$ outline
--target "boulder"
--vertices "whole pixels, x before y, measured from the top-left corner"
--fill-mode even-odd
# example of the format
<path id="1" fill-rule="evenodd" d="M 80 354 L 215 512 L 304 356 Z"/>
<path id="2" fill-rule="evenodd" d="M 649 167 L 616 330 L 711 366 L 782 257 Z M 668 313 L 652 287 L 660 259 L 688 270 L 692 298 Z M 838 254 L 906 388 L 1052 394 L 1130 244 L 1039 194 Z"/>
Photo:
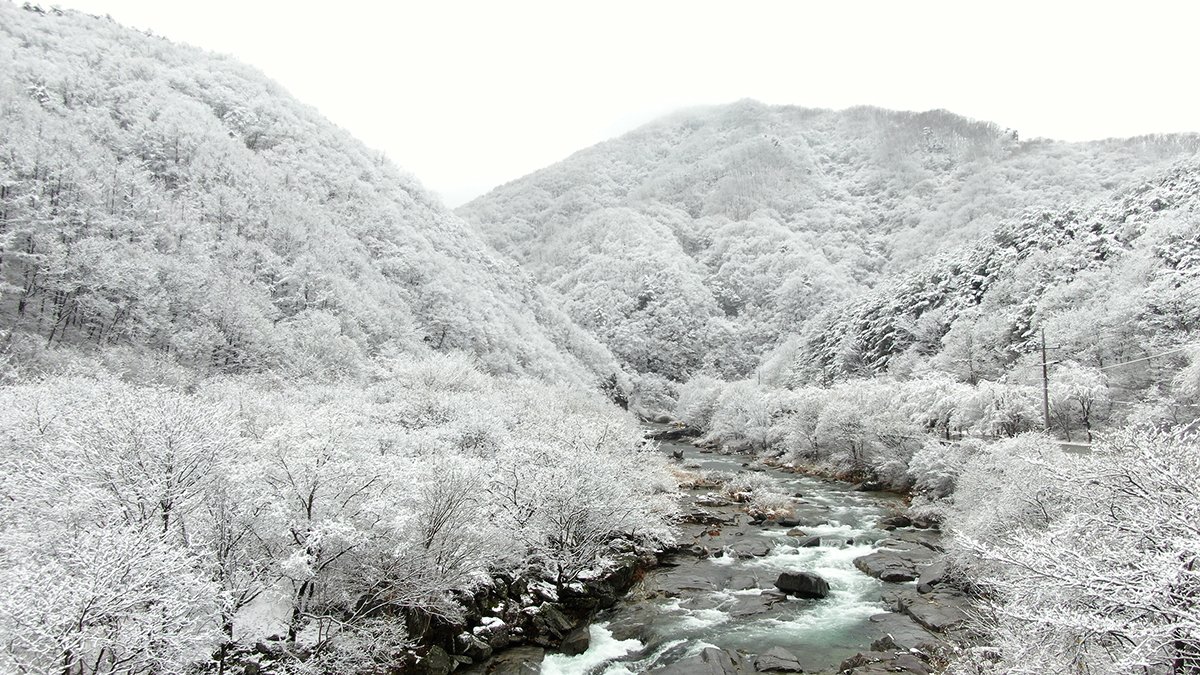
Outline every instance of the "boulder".
<path id="1" fill-rule="evenodd" d="M 909 527 L 913 524 L 910 517 L 904 514 L 895 513 L 880 518 L 875 523 L 876 528 L 890 531 L 898 528 Z"/>
<path id="2" fill-rule="evenodd" d="M 716 581 L 710 577 L 697 574 L 688 575 L 682 574 L 661 575 L 647 584 L 648 590 L 656 590 L 666 597 L 678 597 L 682 595 L 690 595 L 697 591 L 705 592 L 718 590 Z"/>
<path id="3" fill-rule="evenodd" d="M 665 667 L 648 671 L 652 675 L 738 675 L 739 670 L 735 664 L 733 655 L 726 651 L 713 647 L 704 649 L 699 655 L 684 659 Z"/>
<path id="4" fill-rule="evenodd" d="M 787 602 L 787 596 L 776 591 L 765 591 L 758 595 L 741 595 L 735 596 L 733 605 L 726 610 L 729 615 L 736 618 L 746 618 L 750 617 L 766 619 L 778 617 L 788 612 L 788 607 L 783 604 Z"/>
<path id="5" fill-rule="evenodd" d="M 517 647 L 498 654 L 483 664 L 458 671 L 466 675 L 537 675 L 540 671 L 545 652 L 541 647 Z"/>
<path id="6" fill-rule="evenodd" d="M 873 492 L 882 491 L 886 489 L 885 485 L 879 481 L 875 480 L 867 480 L 853 486 L 853 491 L 864 492 Z"/>
<path id="7" fill-rule="evenodd" d="M 455 663 L 447 652 L 439 646 L 434 645 L 430 647 L 421 664 L 423 668 L 422 672 L 428 673 L 431 675 L 447 675 L 455 668 Z"/>
<path id="8" fill-rule="evenodd" d="M 782 572 L 773 584 L 785 593 L 802 598 L 819 599 L 827 597 L 830 589 L 827 581 L 812 572 Z"/>
<path id="9" fill-rule="evenodd" d="M 648 433 L 646 437 L 652 440 L 671 442 L 698 436 L 699 432 L 682 425 L 673 425 L 667 428 Z"/>
<path id="10" fill-rule="evenodd" d="M 820 547 L 822 539 L 820 536 L 807 536 L 800 540 L 796 546 L 804 548 L 813 547 Z"/>
<path id="11" fill-rule="evenodd" d="M 492 655 L 493 647 L 487 642 L 480 637 L 470 632 L 464 632 L 455 637 L 454 642 L 454 646 L 455 654 L 466 655 L 472 662 L 480 662 L 486 660 Z"/>
<path id="12" fill-rule="evenodd" d="M 758 580 L 752 576 L 743 574 L 732 577 L 726 584 L 725 587 L 728 590 L 746 590 L 758 588 Z"/>
<path id="13" fill-rule="evenodd" d="M 702 509 L 698 509 L 690 513 L 683 515 L 678 521 L 683 524 L 716 525 L 727 525 L 732 524 L 732 521 L 717 514 Z"/>
<path id="14" fill-rule="evenodd" d="M 860 652 L 844 660 L 840 665 L 839 672 L 846 671 L 851 671 L 872 664 L 881 662 L 887 659 L 892 655 L 888 652 L 867 651 L 865 652 Z"/>
<path id="15" fill-rule="evenodd" d="M 942 536 L 939 530 L 896 530 L 890 532 L 888 536 L 888 541 L 895 542 L 901 542 L 907 544 L 916 544 L 936 552 L 944 552 L 944 547 L 942 543 Z"/>
<path id="16" fill-rule="evenodd" d="M 917 579 L 918 589 L 918 593 L 925 594 L 932 592 L 933 588 L 944 581 L 947 573 L 947 564 L 943 561 L 938 561 L 919 568 L 919 575 Z"/>
<path id="17" fill-rule="evenodd" d="M 561 641 L 573 628 L 574 624 L 566 615 L 558 604 L 550 602 L 545 602 L 534 609 L 529 620 L 530 638 L 537 645 L 553 647 L 558 645 Z"/>
<path id="18" fill-rule="evenodd" d="M 566 635 L 559 646 L 560 651 L 571 656 L 581 654 L 587 650 L 590 645 L 590 627 L 585 625 L 575 629 Z"/>
<path id="19" fill-rule="evenodd" d="M 968 621 L 967 611 L 972 603 L 966 595 L 956 590 L 947 588 L 936 588 L 925 594 L 919 595 L 910 591 L 902 594 L 898 599 L 898 608 L 923 627 L 938 633 L 944 633 L 960 627 Z"/>
<path id="20" fill-rule="evenodd" d="M 761 672 L 803 672 L 803 668 L 796 656 L 782 647 L 775 647 L 754 659 L 755 668 Z"/>
<path id="21" fill-rule="evenodd" d="M 883 636 L 871 643 L 871 649 L 875 651 L 906 651 L 914 649 L 925 652 L 936 651 L 943 641 L 927 629 L 916 623 L 909 615 L 893 612 L 887 612 L 871 616 L 869 620 Z"/>
<path id="22" fill-rule="evenodd" d="M 887 582 L 901 583 L 914 580 L 918 577 L 917 566 L 929 563 L 933 556 L 933 552 L 923 547 L 915 546 L 897 550 L 879 550 L 866 556 L 856 558 L 853 562 L 856 567 L 865 574 Z"/>
<path id="23" fill-rule="evenodd" d="M 760 541 L 744 541 L 734 545 L 730 548 L 729 553 L 733 557 L 742 559 L 767 556 L 771 551 L 771 547 L 768 543 Z"/>

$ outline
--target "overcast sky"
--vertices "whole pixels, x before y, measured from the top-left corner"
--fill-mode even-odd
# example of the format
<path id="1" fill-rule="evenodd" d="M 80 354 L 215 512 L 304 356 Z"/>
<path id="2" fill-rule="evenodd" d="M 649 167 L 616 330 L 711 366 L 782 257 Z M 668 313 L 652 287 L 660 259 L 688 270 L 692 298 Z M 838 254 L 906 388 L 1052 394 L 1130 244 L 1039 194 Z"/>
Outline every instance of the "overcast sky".
<path id="1" fill-rule="evenodd" d="M 382 150 L 452 206 L 679 107 L 754 98 L 768 103 L 839 108 L 860 104 L 910 110 L 944 109 L 1018 129 L 1022 136 L 1081 140 L 1157 132 L 1200 131 L 1200 94 L 1196 88 L 1200 2 L 1136 2 L 1109 7 L 1103 2 L 998 2 L 990 10 L 975 2 L 725 2 L 642 0 L 637 2 L 515 1 L 338 2 L 226 0 L 61 0 L 58 5 L 111 16 L 119 22 L 236 57 L 257 67 L 368 144 Z"/>

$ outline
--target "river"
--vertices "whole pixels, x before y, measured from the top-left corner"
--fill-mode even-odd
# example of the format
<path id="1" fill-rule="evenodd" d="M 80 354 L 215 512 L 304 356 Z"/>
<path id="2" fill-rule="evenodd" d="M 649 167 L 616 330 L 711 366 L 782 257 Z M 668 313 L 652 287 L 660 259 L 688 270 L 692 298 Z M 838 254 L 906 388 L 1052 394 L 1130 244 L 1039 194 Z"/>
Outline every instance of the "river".
<path id="1" fill-rule="evenodd" d="M 684 452 L 683 466 L 730 474 L 750 470 L 760 471 L 777 485 L 773 490 L 793 496 L 802 535 L 786 526 L 750 524 L 740 505 L 701 508 L 737 523 L 726 525 L 682 525 L 681 543 L 707 548 L 711 557 L 704 557 L 685 548 L 648 573 L 642 584 L 614 608 L 600 614 L 591 628 L 590 648 L 579 656 L 547 655 L 540 671 L 545 675 L 614 675 L 645 672 L 678 661 L 713 646 L 758 655 L 780 646 L 797 656 L 805 672 L 835 672 L 840 661 L 868 648 L 881 631 L 868 618 L 885 611 L 880 599 L 883 583 L 860 572 L 852 565 L 855 558 L 871 553 L 885 533 L 873 528 L 877 519 L 904 506 L 896 495 L 854 491 L 850 485 L 761 466 L 745 467 L 746 456 L 707 453 L 689 444 L 662 442 L 663 453 Z M 830 596 L 819 600 L 784 599 L 774 592 L 773 582 L 781 571 L 815 572 L 830 584 Z M 716 493 L 712 488 L 689 491 L 684 510 L 699 508 L 694 501 Z M 800 547 L 806 535 L 822 537 L 819 547 Z"/>

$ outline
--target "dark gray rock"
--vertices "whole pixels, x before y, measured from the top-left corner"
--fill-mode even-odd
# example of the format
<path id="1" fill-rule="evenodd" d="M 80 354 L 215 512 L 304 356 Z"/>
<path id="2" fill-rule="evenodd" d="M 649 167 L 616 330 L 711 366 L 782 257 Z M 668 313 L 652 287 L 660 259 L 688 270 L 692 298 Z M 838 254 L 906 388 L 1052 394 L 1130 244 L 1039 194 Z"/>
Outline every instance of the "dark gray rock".
<path id="1" fill-rule="evenodd" d="M 785 593 L 803 598 L 818 599 L 827 597 L 829 593 L 829 585 L 822 577 L 810 572 L 782 572 L 773 584 Z"/>
<path id="2" fill-rule="evenodd" d="M 746 590 L 758 588 L 758 580 L 754 576 L 742 574 L 733 577 L 727 582 L 725 586 L 727 590 Z"/>
<path id="3" fill-rule="evenodd" d="M 872 616 L 869 620 L 882 636 L 871 644 L 872 650 L 879 651 L 901 650 L 906 651 L 913 649 L 928 652 L 937 649 L 942 641 L 930 631 L 917 623 L 908 615 L 895 612 L 887 612 Z"/>
<path id="4" fill-rule="evenodd" d="M 911 544 L 919 545 L 936 552 L 944 552 L 944 547 L 942 543 L 942 535 L 940 531 L 934 530 L 897 530 L 889 532 L 888 539 L 891 540 Z"/>
<path id="5" fill-rule="evenodd" d="M 652 675 L 739 675 L 739 670 L 734 661 L 734 655 L 724 650 L 711 647 L 705 649 L 698 655 L 684 659 L 665 667 L 648 671 Z"/>
<path id="6" fill-rule="evenodd" d="M 730 552 L 733 557 L 742 559 L 767 556 L 771 551 L 772 547 L 768 543 L 760 541 L 748 541 L 737 543 L 730 548 Z"/>
<path id="7" fill-rule="evenodd" d="M 940 584 L 944 581 L 947 574 L 947 564 L 943 561 L 937 561 L 919 568 L 919 575 L 917 579 L 918 589 L 918 593 L 925 594 L 932 592 L 933 588 Z"/>
<path id="8" fill-rule="evenodd" d="M 461 671 L 465 675 L 538 675 L 541 669 L 540 665 L 544 659 L 545 650 L 539 647 L 526 646 L 509 649 L 493 657 L 486 662 Z"/>
<path id="9" fill-rule="evenodd" d="M 910 517 L 904 514 L 896 513 L 881 517 L 876 523 L 876 528 L 886 530 L 894 530 L 898 528 L 908 527 L 912 525 L 912 521 Z"/>
<path id="10" fill-rule="evenodd" d="M 752 617 L 764 619 L 778 617 L 791 612 L 790 608 L 786 607 L 787 595 L 774 591 L 765 591 L 758 595 L 740 595 L 735 597 L 733 605 L 726 610 L 729 615 L 736 618 L 743 618 Z"/>
<path id="11" fill-rule="evenodd" d="M 560 651 L 571 656 L 581 654 L 587 650 L 590 645 L 590 627 L 586 625 L 575 629 L 566 635 L 559 646 Z"/>
<path id="12" fill-rule="evenodd" d="M 729 525 L 733 524 L 733 520 L 703 509 L 698 509 L 680 517 L 678 522 L 685 524 L 710 525 Z"/>
<path id="13" fill-rule="evenodd" d="M 820 536 L 807 536 L 800 540 L 796 546 L 804 548 L 811 547 L 820 547 L 822 539 Z"/>
<path id="14" fill-rule="evenodd" d="M 928 564 L 933 557 L 933 552 L 923 547 L 909 545 L 912 547 L 894 550 L 882 549 L 868 555 L 857 558 L 853 561 L 855 566 L 865 574 L 889 582 L 905 582 L 914 580 L 918 577 L 917 566 Z"/>
<path id="15" fill-rule="evenodd" d="M 928 593 L 919 595 L 913 592 L 902 593 L 898 599 L 899 609 L 925 628 L 938 633 L 945 633 L 963 626 L 967 621 L 971 601 L 966 595 L 954 589 L 946 588 L 935 588 Z"/>
<path id="16" fill-rule="evenodd" d="M 574 626 L 573 622 L 569 619 L 557 603 L 546 602 L 536 608 L 536 612 L 531 615 L 529 623 L 531 641 L 544 647 L 553 647 L 558 645 L 566 634 L 570 632 Z"/>
<path id="17" fill-rule="evenodd" d="M 775 647 L 754 659 L 754 665 L 759 672 L 804 672 L 804 668 L 795 655 L 780 647 Z"/>
<path id="18" fill-rule="evenodd" d="M 713 578 L 695 574 L 672 574 L 657 577 L 650 586 L 650 590 L 656 590 L 666 597 L 677 597 L 682 594 L 698 591 L 713 591 L 718 590 L 717 582 Z"/>
<path id="19" fill-rule="evenodd" d="M 881 662 L 887 659 L 892 655 L 888 652 L 867 651 L 865 652 L 860 652 L 844 660 L 839 667 L 839 672 L 850 671 L 872 664 Z"/>
<path id="20" fill-rule="evenodd" d="M 433 675 L 447 675 L 455 668 L 455 663 L 449 654 L 439 646 L 435 645 L 430 647 L 422 662 L 424 668 L 423 672 Z"/>
<path id="21" fill-rule="evenodd" d="M 932 672 L 928 665 L 913 654 L 898 653 L 890 660 L 895 672 L 903 672 L 912 673 L 916 675 L 928 675 Z"/>
<path id="22" fill-rule="evenodd" d="M 455 637 L 454 642 L 455 654 L 459 654 L 467 656 L 471 661 L 476 662 L 484 661 L 492 655 L 493 649 L 492 645 L 470 632 L 464 632 Z"/>
<path id="23" fill-rule="evenodd" d="M 667 428 L 651 432 L 646 435 L 648 439 L 666 442 L 677 441 L 684 439 L 693 438 L 699 435 L 699 432 L 695 430 L 682 425 L 674 425 Z"/>

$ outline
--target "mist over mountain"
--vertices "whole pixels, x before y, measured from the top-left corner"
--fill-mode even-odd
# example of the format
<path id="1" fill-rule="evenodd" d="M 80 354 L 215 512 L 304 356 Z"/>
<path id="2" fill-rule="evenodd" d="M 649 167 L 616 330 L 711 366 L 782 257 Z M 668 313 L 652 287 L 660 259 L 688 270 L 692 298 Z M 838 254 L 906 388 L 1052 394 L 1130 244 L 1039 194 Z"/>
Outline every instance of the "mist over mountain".
<path id="1" fill-rule="evenodd" d="M 997 226 L 1028 214 L 1089 202 L 1136 178 L 1148 176 L 1200 148 L 1197 135 L 1169 135 L 1083 143 L 1018 139 L 1018 132 L 941 111 L 906 113 L 863 107 L 837 111 L 771 106 L 745 100 L 731 105 L 683 111 L 578 153 L 557 164 L 500 187 L 458 209 L 491 243 L 520 260 L 542 281 L 568 297 L 570 314 L 604 341 L 628 366 L 678 379 L 703 371 L 736 378 L 753 370 L 760 355 L 831 303 L 853 297 L 935 253 L 991 233 Z"/>

